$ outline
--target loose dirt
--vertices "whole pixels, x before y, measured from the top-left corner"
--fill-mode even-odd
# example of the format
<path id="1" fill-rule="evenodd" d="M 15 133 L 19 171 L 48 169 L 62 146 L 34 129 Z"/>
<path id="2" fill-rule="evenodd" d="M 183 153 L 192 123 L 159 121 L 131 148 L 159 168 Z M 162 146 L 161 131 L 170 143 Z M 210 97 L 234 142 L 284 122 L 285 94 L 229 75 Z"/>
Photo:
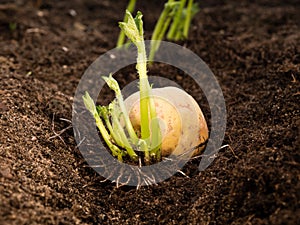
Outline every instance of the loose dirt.
<path id="1" fill-rule="evenodd" d="M 192 160 L 183 169 L 189 178 L 179 173 L 155 186 L 143 187 L 138 190 L 125 186 L 119 188 L 99 175 L 87 164 L 76 146 L 71 125 L 73 97 L 78 83 L 85 70 L 98 56 L 115 47 L 119 30 L 117 22 L 122 20 L 127 1 L 89 0 L 59 1 L 16 1 L 2 0 L 0 4 L 0 147 L 0 224 L 292 224 L 300 224 L 300 167 L 299 140 L 300 114 L 299 110 L 300 94 L 300 2 L 296 0 L 282 1 L 277 0 L 249 1 L 200 1 L 201 10 L 194 20 L 189 39 L 180 43 L 198 54 L 209 66 L 216 76 L 223 91 L 227 108 L 227 126 L 224 144 L 229 146 L 220 150 L 213 163 L 203 172 L 198 171 L 199 160 Z M 171 73 L 167 66 L 155 64 L 149 72 L 173 80 L 182 86 L 202 104 L 204 112 L 209 120 L 209 110 L 199 92 L 198 87 L 182 74 Z M 163 5 L 161 1 L 139 1 L 137 8 L 144 13 L 146 37 L 149 38 Z M 118 76 L 122 85 L 136 77 L 133 67 L 120 72 Z M 111 93 L 107 92 L 102 98 L 111 98 Z"/>

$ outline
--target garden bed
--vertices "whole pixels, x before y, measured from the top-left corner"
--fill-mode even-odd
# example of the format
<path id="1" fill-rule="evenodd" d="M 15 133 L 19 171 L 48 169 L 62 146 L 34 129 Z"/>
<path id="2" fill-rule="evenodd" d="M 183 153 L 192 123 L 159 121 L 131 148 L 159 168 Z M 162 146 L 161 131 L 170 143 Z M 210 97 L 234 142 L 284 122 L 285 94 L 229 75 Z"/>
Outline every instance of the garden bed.
<path id="1" fill-rule="evenodd" d="M 122 20 L 127 1 L 76 0 L 72 1 L 42 1 L 41 5 L 11 1 L 0 4 L 0 88 L 0 224 L 204 224 L 300 224 L 300 193 L 299 170 L 300 165 L 299 140 L 300 114 L 299 110 L 300 94 L 300 28 L 299 1 L 226 1 L 200 1 L 201 10 L 194 20 L 188 41 L 179 42 L 200 56 L 209 66 L 216 76 L 223 91 L 227 109 L 227 126 L 224 144 L 229 146 L 220 150 L 213 163 L 203 172 L 198 171 L 199 160 L 192 160 L 183 169 L 189 178 L 179 173 L 157 185 L 137 189 L 125 186 L 118 188 L 90 168 L 76 146 L 71 125 L 73 97 L 78 83 L 83 73 L 98 56 L 115 47 L 119 31 L 117 22 Z M 171 73 L 172 69 L 162 64 L 154 64 L 149 73 L 172 79 L 183 87 L 201 103 L 205 114 L 209 116 L 209 110 L 192 80 L 179 73 Z M 138 1 L 137 8 L 143 12 L 146 34 L 148 39 L 164 4 L 160 1 Z M 117 74 L 122 86 L 136 77 L 134 67 L 129 66 Z M 105 99 L 111 98 L 111 92 L 106 92 L 101 96 Z"/>

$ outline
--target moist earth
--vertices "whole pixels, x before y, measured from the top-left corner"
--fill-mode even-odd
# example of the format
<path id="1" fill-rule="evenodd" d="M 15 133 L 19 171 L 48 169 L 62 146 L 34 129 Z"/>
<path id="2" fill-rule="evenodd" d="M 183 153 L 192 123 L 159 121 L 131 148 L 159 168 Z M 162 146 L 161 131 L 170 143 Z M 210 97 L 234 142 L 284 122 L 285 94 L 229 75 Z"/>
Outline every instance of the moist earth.
<path id="1" fill-rule="evenodd" d="M 115 47 L 119 31 L 117 22 L 122 20 L 127 1 L 89 0 L 59 1 L 18 1 L 2 0 L 0 4 L 0 130 L 0 224 L 292 224 L 300 224 L 300 169 L 299 140 L 300 114 L 299 110 L 300 94 L 300 2 L 296 0 L 226 1 L 199 1 L 200 11 L 193 21 L 188 40 L 177 42 L 191 50 L 201 57 L 214 73 L 223 91 L 227 109 L 227 125 L 223 147 L 206 170 L 199 172 L 198 167 L 200 159 L 190 160 L 183 169 L 184 175 L 179 173 L 156 185 L 137 188 L 125 186 L 118 187 L 98 174 L 90 167 L 82 156 L 75 141 L 71 122 L 73 98 L 78 83 L 85 70 L 100 55 Z M 209 125 L 210 111 L 205 98 L 197 85 L 181 71 L 162 64 L 154 64 L 149 70 L 149 74 L 162 76 L 173 80 L 194 97 L 201 106 Z M 163 6 L 163 1 L 138 1 L 137 8 L 144 13 L 145 35 L 148 40 Z M 118 72 L 117 77 L 122 87 L 137 77 L 133 65 Z M 114 95 L 105 89 L 98 101 L 107 102 Z"/>

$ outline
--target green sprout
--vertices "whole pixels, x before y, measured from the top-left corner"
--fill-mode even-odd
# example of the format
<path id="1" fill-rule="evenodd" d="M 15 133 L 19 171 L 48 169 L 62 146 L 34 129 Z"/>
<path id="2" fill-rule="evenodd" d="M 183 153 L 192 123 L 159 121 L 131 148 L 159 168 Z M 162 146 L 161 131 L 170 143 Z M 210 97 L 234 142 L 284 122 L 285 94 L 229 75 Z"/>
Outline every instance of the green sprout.
<path id="1" fill-rule="evenodd" d="M 126 127 L 130 137 L 134 144 L 135 144 L 138 142 L 138 138 L 133 128 L 131 123 L 126 109 L 125 106 L 122 94 L 118 83 L 112 76 L 112 74 L 110 74 L 109 77 L 105 77 L 105 76 L 102 77 L 107 84 L 115 93 L 116 98 L 121 112 L 122 112 Z M 112 110 L 115 108 L 111 107 Z"/>
<path id="2" fill-rule="evenodd" d="M 121 30 L 118 38 L 117 44 L 117 48 L 120 48 L 125 42 L 125 38 L 126 38 L 125 34 L 123 30 Z M 135 9 L 136 1 L 137 0 L 130 0 L 127 6 L 127 10 L 131 13 L 133 13 L 134 9 Z M 125 22 L 129 21 L 128 20 L 128 16 L 126 12 L 123 20 Z"/>
<path id="3" fill-rule="evenodd" d="M 184 38 L 188 38 L 189 27 L 190 27 L 192 17 L 196 14 L 199 10 L 198 6 L 195 4 L 194 4 L 193 0 L 189 0 L 188 3 L 186 10 L 186 15 L 184 25 L 183 32 L 183 36 Z"/>
<path id="4" fill-rule="evenodd" d="M 137 58 L 137 63 L 136 68 L 138 72 L 139 76 L 140 103 L 141 121 L 141 137 L 147 144 L 144 149 L 145 155 L 145 161 L 150 161 L 148 145 L 151 144 L 153 150 L 150 146 L 151 153 L 159 157 L 159 148 L 157 148 L 161 142 L 161 137 L 159 125 L 158 121 L 156 117 L 156 112 L 153 98 L 150 97 L 151 90 L 150 85 L 148 81 L 147 70 L 147 59 L 144 38 L 143 24 L 142 17 L 142 12 L 137 12 L 136 18 L 133 18 L 130 12 L 126 11 L 128 18 L 128 22 L 119 22 L 120 27 L 124 32 L 129 39 L 136 45 L 138 51 Z M 151 127 L 149 127 L 149 120 L 151 123 Z M 149 119 L 149 111 L 150 112 L 150 121 Z M 152 134 L 150 138 L 150 133 Z"/>
<path id="5" fill-rule="evenodd" d="M 152 62 L 154 58 L 155 54 L 158 50 L 161 42 L 165 38 L 169 40 L 177 41 L 181 39 L 187 39 L 192 19 L 196 14 L 199 10 L 198 5 L 192 0 L 177 0 L 179 1 L 172 0 L 168 0 L 165 4 L 159 18 L 156 23 L 151 39 L 152 40 L 150 48 L 149 61 Z M 117 47 L 120 48 L 125 42 L 125 34 L 122 29 L 118 38 Z M 128 3 L 127 11 L 131 12 L 135 9 L 136 0 L 130 0 L 129 5 Z M 128 20 L 128 14 L 126 13 L 124 17 L 125 24 Z"/>
<path id="6" fill-rule="evenodd" d="M 119 161 L 123 161 L 122 157 L 124 154 L 120 148 L 113 143 L 110 135 L 107 131 L 105 126 L 102 121 L 97 111 L 95 104 L 87 91 L 83 97 L 83 99 L 85 106 L 90 112 L 93 116 L 95 120 L 97 126 L 105 142 L 110 149 L 112 153 L 112 155 L 117 157 Z"/>
<path id="7" fill-rule="evenodd" d="M 173 0 L 168 0 L 168 2 L 164 4 L 164 9 L 161 14 L 155 26 L 154 31 L 151 38 L 152 40 L 150 49 L 149 60 L 151 62 L 153 61 L 155 54 L 158 50 L 161 42 L 165 37 L 169 40 L 177 41 L 181 39 L 187 39 L 190 26 L 192 18 L 194 17 L 199 10 L 198 6 L 193 0 L 189 0 L 186 7 L 186 0 L 175 1 Z"/>
<path id="8" fill-rule="evenodd" d="M 127 9 L 126 14 L 127 22 L 120 22 L 119 25 L 124 34 L 134 43 L 138 51 L 136 68 L 139 75 L 140 105 L 141 128 L 140 132 L 142 137 L 138 137 L 133 127 L 128 114 L 118 82 L 111 75 L 102 77 L 110 89 L 114 91 L 116 99 L 107 106 L 96 106 L 87 92 L 83 97 L 83 100 L 86 107 L 94 117 L 97 126 L 104 140 L 114 156 L 117 156 L 121 162 L 123 155 L 128 155 L 132 161 L 138 161 L 138 156 L 135 150 L 140 151 L 144 153 L 144 160 L 146 164 L 150 163 L 151 159 L 160 160 L 161 156 L 161 146 L 162 138 L 159 123 L 157 116 L 153 97 L 151 95 L 151 87 L 148 81 L 147 68 L 147 58 L 144 40 L 144 33 L 143 28 L 142 13 L 139 11 L 134 19 L 131 14 Z M 125 125 L 121 125 L 123 120 Z"/>
<path id="9" fill-rule="evenodd" d="M 169 31 L 167 35 L 167 37 L 169 40 L 174 39 L 174 38 L 176 35 L 176 30 L 177 32 L 179 25 L 180 27 L 181 20 L 183 9 L 186 3 L 186 0 L 181 0 L 179 4 L 178 8 L 175 14 L 174 15 L 174 19 Z"/>

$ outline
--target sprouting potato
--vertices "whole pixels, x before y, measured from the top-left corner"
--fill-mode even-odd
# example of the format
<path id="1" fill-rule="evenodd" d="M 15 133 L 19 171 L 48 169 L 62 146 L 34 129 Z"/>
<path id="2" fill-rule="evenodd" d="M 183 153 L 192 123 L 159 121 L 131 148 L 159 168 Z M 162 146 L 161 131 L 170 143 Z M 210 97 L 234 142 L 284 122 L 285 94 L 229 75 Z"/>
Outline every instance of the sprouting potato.
<path id="1" fill-rule="evenodd" d="M 162 146 L 161 148 L 162 156 L 167 156 L 171 154 L 176 155 L 184 154 L 188 157 L 194 156 L 200 154 L 204 147 L 204 146 L 194 149 L 196 150 L 188 151 L 206 141 L 208 137 L 208 130 L 207 125 L 201 110 L 196 101 L 191 96 L 181 89 L 174 87 L 165 87 L 163 88 L 153 88 L 151 97 L 154 98 L 157 116 L 158 117 L 162 135 Z M 137 92 L 128 97 L 124 102 L 129 113 L 129 117 L 134 128 L 138 134 L 140 131 L 140 116 L 139 93 Z"/>
<path id="2" fill-rule="evenodd" d="M 141 12 L 137 12 L 135 19 L 128 10 L 126 12 L 128 21 L 118 23 L 121 29 L 137 48 L 137 62 L 136 66 L 139 77 L 139 92 L 133 94 L 124 101 L 118 82 L 111 74 L 102 77 L 106 83 L 115 93 L 116 99 L 107 106 L 96 106 L 93 100 L 87 92 L 82 97 L 86 107 L 94 117 L 97 126 L 105 142 L 111 151 L 112 155 L 118 158 L 119 161 L 123 161 L 123 156 L 128 156 L 132 162 L 150 165 L 152 159 L 160 160 L 160 150 L 162 156 L 166 156 L 173 155 L 188 158 L 200 154 L 203 149 L 208 138 L 208 130 L 207 125 L 201 110 L 196 101 L 188 94 L 184 91 L 178 88 L 169 86 L 168 87 L 152 89 L 148 81 L 147 68 L 147 57 L 143 34 L 144 34 L 142 16 Z M 137 154 L 137 151 L 144 151 L 144 154 Z M 140 96 L 145 97 L 140 100 Z"/>

